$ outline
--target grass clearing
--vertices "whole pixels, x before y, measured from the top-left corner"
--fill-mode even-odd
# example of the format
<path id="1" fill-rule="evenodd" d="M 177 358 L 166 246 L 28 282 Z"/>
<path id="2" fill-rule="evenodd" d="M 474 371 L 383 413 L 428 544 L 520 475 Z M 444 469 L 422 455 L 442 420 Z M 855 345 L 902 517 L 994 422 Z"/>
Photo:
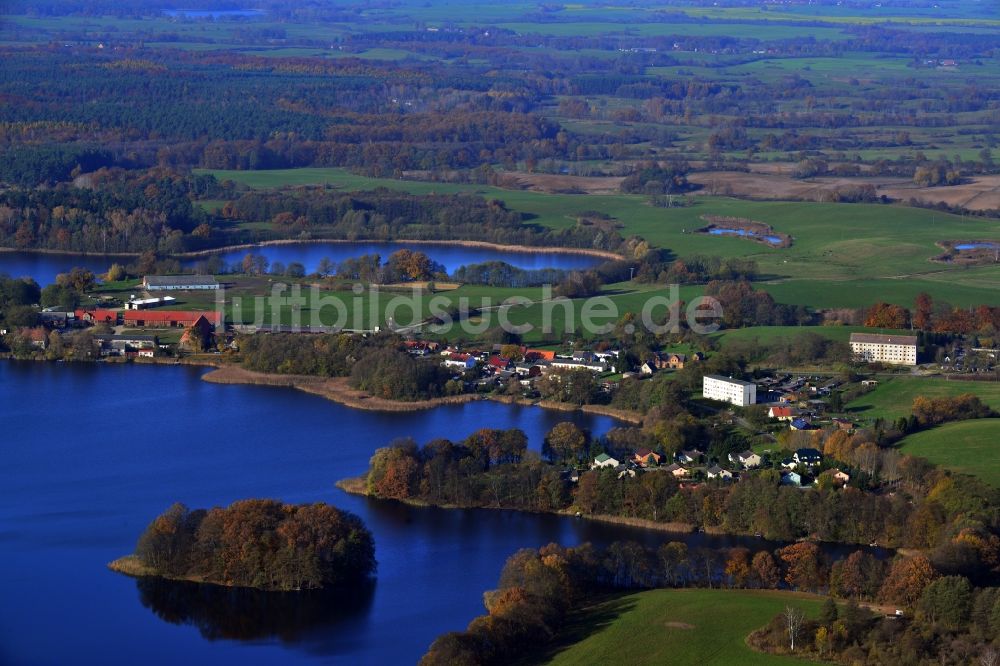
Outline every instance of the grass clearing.
<path id="1" fill-rule="evenodd" d="M 901 446 L 904 453 L 925 458 L 935 464 L 955 471 L 976 476 L 993 486 L 1000 487 L 1000 419 L 975 419 L 943 425 L 908 436 L 902 442 Z"/>
<path id="2" fill-rule="evenodd" d="M 660 664 L 703 666 L 738 664 L 745 666 L 804 663 L 800 659 L 757 653 L 746 645 L 746 636 L 765 625 L 788 605 L 793 604 L 812 616 L 817 615 L 823 599 L 817 596 L 786 592 L 734 590 L 670 589 L 648 591 L 615 598 L 598 605 L 577 619 L 565 633 L 564 644 L 549 662 L 559 666 L 599 664 Z"/>
<path id="3" fill-rule="evenodd" d="M 848 404 L 847 409 L 857 417 L 873 420 L 877 418 L 893 420 L 910 415 L 913 401 L 918 395 L 930 398 L 956 396 L 967 393 L 971 393 L 977 396 L 985 403 L 996 409 L 1000 409 L 1000 382 L 957 380 L 950 380 L 938 377 L 923 377 L 902 376 L 891 378 L 879 378 L 879 386 Z"/>

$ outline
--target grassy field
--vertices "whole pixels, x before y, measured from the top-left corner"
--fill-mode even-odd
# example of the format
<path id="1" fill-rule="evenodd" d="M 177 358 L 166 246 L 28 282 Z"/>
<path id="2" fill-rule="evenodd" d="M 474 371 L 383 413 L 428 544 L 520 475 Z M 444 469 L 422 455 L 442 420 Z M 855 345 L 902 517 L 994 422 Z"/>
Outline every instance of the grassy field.
<path id="1" fill-rule="evenodd" d="M 947 424 L 908 436 L 902 441 L 902 450 L 908 454 L 923 457 L 936 464 L 946 468 L 976 476 L 994 486 L 1000 487 L 1000 419 L 979 419 Z"/>
<path id="2" fill-rule="evenodd" d="M 947 380 L 942 378 L 901 376 L 887 379 L 879 378 L 880 384 L 877 388 L 853 401 L 847 406 L 848 410 L 861 418 L 868 419 L 881 418 L 893 420 L 903 416 L 909 416 L 914 398 L 918 396 L 933 397 L 955 396 L 966 393 L 972 393 L 995 409 L 1000 409 L 1000 382 L 988 382 Z"/>
<path id="3" fill-rule="evenodd" d="M 483 309 L 483 314 L 469 320 L 467 326 L 453 325 L 448 328 L 429 326 L 422 328 L 425 333 L 445 336 L 450 340 L 474 339 L 486 330 L 500 325 L 503 319 L 516 326 L 527 326 L 522 335 L 526 342 L 560 342 L 568 337 L 587 338 L 600 334 L 598 328 L 613 324 L 627 312 L 641 312 L 648 299 L 659 298 L 652 314 L 657 319 L 667 311 L 662 300 L 673 296 L 669 290 L 649 287 L 637 289 L 621 284 L 606 285 L 599 300 L 576 299 L 557 303 L 540 288 L 501 288 L 467 284 L 433 293 L 384 287 L 355 294 L 347 283 L 337 287 L 304 279 L 236 276 L 219 277 L 225 286 L 225 313 L 229 322 L 313 326 L 337 326 L 349 329 L 371 329 L 375 326 L 386 327 L 390 318 L 396 326 L 412 326 L 437 313 L 456 307 L 469 311 Z M 214 292 L 180 291 L 172 295 L 178 299 L 170 309 L 185 310 L 215 309 Z M 103 284 L 98 292 L 124 301 L 136 291 L 137 281 Z M 679 298 L 687 303 L 701 292 L 699 287 L 686 287 L 678 291 Z M 284 289 L 275 290 L 276 285 L 287 285 Z"/>
<path id="4" fill-rule="evenodd" d="M 885 329 L 875 329 L 858 326 L 760 326 L 738 329 L 725 330 L 714 335 L 723 346 L 728 342 L 756 340 L 762 343 L 767 343 L 805 333 L 814 333 L 835 341 L 848 342 L 851 334 L 856 332 L 879 333 L 892 333 L 896 331 Z"/>
<path id="5" fill-rule="evenodd" d="M 606 602 L 586 615 L 567 632 L 577 640 L 554 655 L 549 663 L 560 666 L 592 664 L 661 664 L 701 666 L 737 664 L 744 666 L 803 663 L 797 659 L 756 653 L 746 645 L 745 639 L 752 631 L 765 625 L 789 604 L 796 606 L 815 617 L 822 601 L 815 596 L 769 591 L 683 590 L 658 590 L 629 595 Z"/>
<path id="6" fill-rule="evenodd" d="M 503 189 L 486 186 L 366 178 L 338 169 L 298 169 L 269 171 L 210 171 L 218 177 L 264 188 L 317 183 L 333 184 L 346 190 L 386 187 L 418 194 L 465 192 L 502 199 L 513 209 L 532 215 L 532 222 L 559 229 L 574 224 L 574 213 L 595 209 L 618 218 L 624 235 L 636 234 L 683 257 L 698 254 L 755 258 L 763 272 L 775 278 L 763 287 L 774 294 L 778 301 L 820 307 L 859 307 L 881 300 L 911 305 L 917 293 L 925 290 L 936 299 L 963 306 L 1000 300 L 1000 266 L 964 268 L 932 263 L 930 258 L 940 253 L 937 240 L 1000 237 L 1000 222 L 901 206 L 747 201 L 721 197 L 697 197 L 694 205 L 684 208 L 664 209 L 651 206 L 645 197 L 632 195 L 567 195 Z M 705 225 L 702 215 L 740 216 L 760 220 L 793 237 L 792 248 L 776 249 L 738 238 L 716 237 L 692 232 Z"/>

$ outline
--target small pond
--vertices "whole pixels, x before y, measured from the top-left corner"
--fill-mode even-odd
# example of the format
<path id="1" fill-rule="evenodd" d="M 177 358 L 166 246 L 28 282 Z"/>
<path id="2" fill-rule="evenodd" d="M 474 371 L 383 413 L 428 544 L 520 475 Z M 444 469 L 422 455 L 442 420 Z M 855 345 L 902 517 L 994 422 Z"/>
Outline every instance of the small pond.
<path id="1" fill-rule="evenodd" d="M 779 245 L 784 241 L 780 237 L 772 235 L 763 235 L 756 232 L 744 229 L 720 228 L 716 227 L 709 230 L 708 233 L 711 235 L 724 236 L 733 235 L 748 238 L 755 240 L 762 240 L 773 245 Z"/>

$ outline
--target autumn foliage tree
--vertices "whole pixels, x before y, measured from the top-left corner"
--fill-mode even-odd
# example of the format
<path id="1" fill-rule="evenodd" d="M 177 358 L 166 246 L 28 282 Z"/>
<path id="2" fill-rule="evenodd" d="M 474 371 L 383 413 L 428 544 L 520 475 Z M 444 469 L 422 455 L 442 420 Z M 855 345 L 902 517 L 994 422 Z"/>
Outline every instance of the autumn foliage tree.
<path id="1" fill-rule="evenodd" d="M 910 315 L 909 311 L 901 306 L 882 302 L 878 302 L 869 309 L 864 324 L 867 327 L 878 328 L 901 329 L 909 327 L 910 321 Z"/>
<path id="2" fill-rule="evenodd" d="M 920 598 L 924 590 L 938 575 L 925 555 L 916 555 L 912 557 L 899 557 L 893 563 L 879 593 L 879 599 L 884 602 L 899 604 L 908 607 L 913 607 Z"/>
<path id="3" fill-rule="evenodd" d="M 227 507 L 193 511 L 181 504 L 175 504 L 153 521 L 138 539 L 135 555 L 141 564 L 159 575 L 233 586 L 278 591 L 317 589 L 359 583 L 368 580 L 375 570 L 374 542 L 371 534 L 357 516 L 325 504 L 291 505 L 264 499 L 238 501 Z"/>
<path id="4" fill-rule="evenodd" d="M 826 586 L 828 578 L 820 549 L 815 543 L 807 542 L 799 542 L 779 549 L 777 553 L 784 566 L 785 574 L 784 578 L 787 583 L 794 588 L 814 591 Z"/>

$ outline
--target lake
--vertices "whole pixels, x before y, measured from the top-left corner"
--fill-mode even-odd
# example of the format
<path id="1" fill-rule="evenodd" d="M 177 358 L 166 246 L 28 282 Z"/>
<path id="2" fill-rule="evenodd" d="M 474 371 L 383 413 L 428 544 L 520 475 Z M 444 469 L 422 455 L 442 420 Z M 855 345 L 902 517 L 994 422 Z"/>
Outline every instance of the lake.
<path id="1" fill-rule="evenodd" d="M 557 542 L 571 546 L 588 540 L 601 546 L 626 537 L 651 545 L 682 538 L 690 544 L 768 546 L 761 540 L 698 534 L 683 536 L 608 525 L 569 517 L 490 510 L 450 510 L 414 507 L 349 495 L 334 487 L 335 480 L 364 473 L 373 450 L 400 436 L 413 436 L 420 444 L 436 437 L 462 438 L 482 427 L 524 429 L 536 451 L 546 431 L 566 419 L 601 435 L 616 424 L 607 417 L 482 401 L 410 413 L 381 413 L 355 410 L 288 388 L 210 384 L 199 379 L 206 370 L 192 367 L 0 361 L 0 566 L 0 664 L 120 663 L 169 664 L 181 663 L 302 664 L 341 661 L 353 664 L 413 664 L 441 632 L 463 629 L 482 610 L 482 592 L 495 586 L 503 561 L 517 549 Z M 323 501 L 360 515 L 374 534 L 379 573 L 374 588 L 349 598 L 285 597 L 205 586 L 136 580 L 108 571 L 106 563 L 131 551 L 144 526 L 176 500 L 193 507 L 211 507 L 250 497 L 270 497 L 293 503 Z"/>
<path id="2" fill-rule="evenodd" d="M 503 261 L 520 268 L 529 269 L 555 268 L 567 270 L 590 268 L 605 260 L 591 255 L 565 253 L 509 251 L 444 244 L 423 244 L 360 242 L 343 243 L 300 243 L 262 246 L 251 250 L 226 251 L 217 254 L 228 264 L 239 264 L 248 252 L 264 255 L 270 263 L 279 262 L 287 265 L 292 262 L 301 262 L 309 273 L 315 271 L 321 259 L 328 258 L 334 262 L 367 254 L 380 254 L 384 262 L 391 253 L 400 249 L 407 249 L 424 252 L 433 260 L 444 265 L 449 273 L 464 265 L 494 261 Z M 57 274 L 78 266 L 103 274 L 113 262 L 126 264 L 135 261 L 134 257 L 18 252 L 0 252 L 0 272 L 16 277 L 30 276 L 43 286 L 54 282 Z M 183 259 L 182 265 L 195 268 L 206 257 Z"/>
<path id="3" fill-rule="evenodd" d="M 374 450 L 396 437 L 410 435 L 422 442 L 441 435 L 459 439 L 484 426 L 523 428 L 537 449 L 545 431 L 568 418 L 601 434 L 614 424 L 610 418 L 507 405 L 486 401 L 409 413 L 360 412 L 290 389 L 210 384 L 199 379 L 204 369 L 175 366 L 88 365 L 0 362 L 0 428 L 3 451 L 0 484 L 0 663 L 178 663 L 306 663 L 345 657 L 352 663 L 389 664 L 414 663 L 437 634 L 462 628 L 482 610 L 481 592 L 495 584 L 503 560 L 517 548 L 555 541 L 606 540 L 616 532 L 578 520 L 495 511 L 452 511 L 414 508 L 347 495 L 333 486 L 337 479 L 363 473 Z M 272 497 L 291 502 L 325 501 L 359 514 L 375 534 L 379 572 L 374 592 L 344 617 L 319 618 L 315 632 L 306 624 L 293 641 L 262 637 L 249 642 L 203 639 L 201 631 L 213 632 L 211 624 L 179 625 L 164 620 L 184 617 L 152 602 L 158 595 L 105 568 L 106 562 L 131 551 L 145 525 L 175 500 L 203 508 L 248 497 Z M 177 605 L 180 593 L 165 595 Z"/>

